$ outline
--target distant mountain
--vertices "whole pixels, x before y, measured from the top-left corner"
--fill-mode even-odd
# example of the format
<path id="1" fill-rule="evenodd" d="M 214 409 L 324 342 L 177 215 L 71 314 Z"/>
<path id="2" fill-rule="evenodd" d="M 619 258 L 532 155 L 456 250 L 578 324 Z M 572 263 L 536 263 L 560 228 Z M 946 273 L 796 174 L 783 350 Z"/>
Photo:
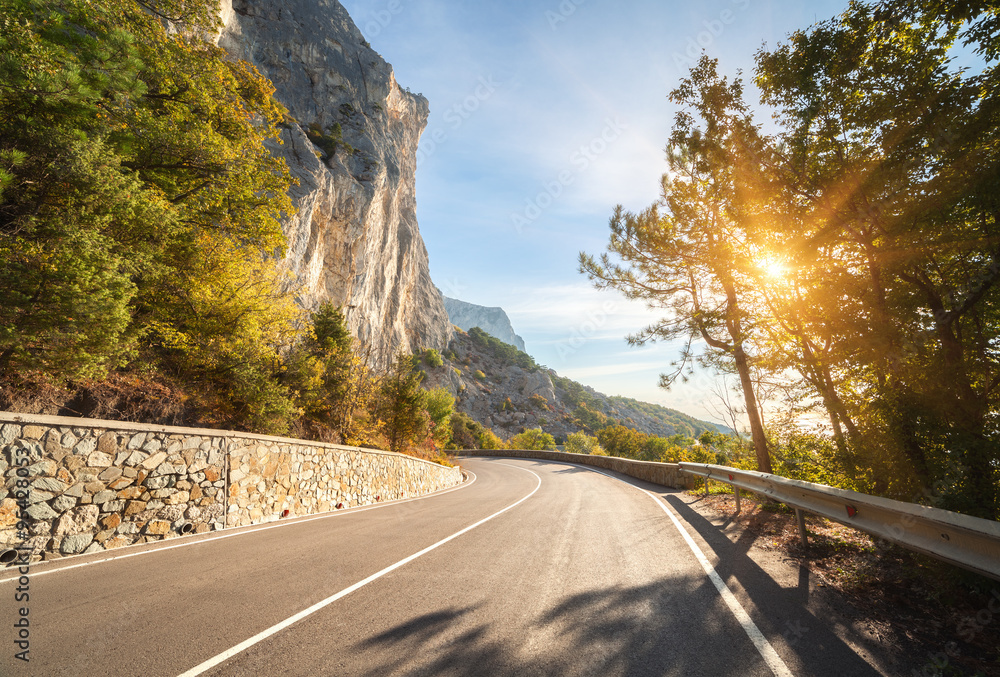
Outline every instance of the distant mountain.
<path id="1" fill-rule="evenodd" d="M 474 327 L 478 327 L 497 339 L 514 346 L 521 351 L 525 351 L 525 345 L 523 339 L 515 333 L 509 318 L 503 309 L 499 307 L 486 307 L 450 298 L 444 296 L 444 305 L 451 323 L 466 331 Z"/>
<path id="2" fill-rule="evenodd" d="M 540 428 L 561 441 L 570 433 L 582 430 L 592 434 L 606 426 L 618 423 L 645 433 L 665 437 L 680 434 L 696 438 L 706 431 L 732 433 L 729 429 L 665 407 L 621 397 L 609 397 L 537 364 L 529 355 L 477 328 L 466 332 L 456 331 L 448 349 L 442 354 L 443 364 L 436 367 L 425 364 L 421 367 L 425 373 L 424 388 L 446 388 L 456 399 L 456 407 L 505 440 L 529 428 Z"/>

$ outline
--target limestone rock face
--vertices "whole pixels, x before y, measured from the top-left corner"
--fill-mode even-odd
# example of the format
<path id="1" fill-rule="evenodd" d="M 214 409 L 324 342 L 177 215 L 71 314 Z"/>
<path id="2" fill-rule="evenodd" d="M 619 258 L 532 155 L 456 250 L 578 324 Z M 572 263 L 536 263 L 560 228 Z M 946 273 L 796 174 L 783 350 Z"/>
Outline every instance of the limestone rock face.
<path id="1" fill-rule="evenodd" d="M 478 327 L 492 336 L 525 352 L 525 345 L 523 339 L 515 333 L 509 318 L 503 309 L 499 307 L 485 307 L 445 297 L 444 304 L 451 323 L 466 331 L 474 327 Z"/>
<path id="2" fill-rule="evenodd" d="M 252 63 L 276 85 L 276 98 L 289 110 L 289 119 L 276 153 L 284 158 L 299 184 L 291 190 L 297 213 L 283 223 L 288 246 L 286 263 L 297 284 L 299 303 L 310 310 L 327 300 L 343 306 L 353 334 L 373 348 L 374 359 L 385 365 L 398 350 L 413 352 L 423 347 L 445 348 L 453 333 L 440 293 L 430 280 L 427 253 L 417 226 L 415 192 L 416 150 L 429 113 L 428 101 L 399 87 L 389 64 L 370 48 L 342 5 L 335 0 L 222 0 L 221 14 L 224 24 L 218 44 L 237 57 Z M 307 134 L 323 134 L 327 141 L 314 144 Z"/>

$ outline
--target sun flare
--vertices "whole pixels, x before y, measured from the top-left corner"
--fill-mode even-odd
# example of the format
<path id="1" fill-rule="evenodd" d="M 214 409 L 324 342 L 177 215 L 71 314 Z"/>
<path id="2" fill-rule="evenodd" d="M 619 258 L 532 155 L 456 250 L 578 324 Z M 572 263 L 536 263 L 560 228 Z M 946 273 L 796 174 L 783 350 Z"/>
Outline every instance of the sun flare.
<path id="1" fill-rule="evenodd" d="M 773 280 L 782 279 L 787 275 L 788 270 L 784 263 L 779 259 L 775 257 L 766 257 L 760 261 L 759 265 L 765 276 Z"/>

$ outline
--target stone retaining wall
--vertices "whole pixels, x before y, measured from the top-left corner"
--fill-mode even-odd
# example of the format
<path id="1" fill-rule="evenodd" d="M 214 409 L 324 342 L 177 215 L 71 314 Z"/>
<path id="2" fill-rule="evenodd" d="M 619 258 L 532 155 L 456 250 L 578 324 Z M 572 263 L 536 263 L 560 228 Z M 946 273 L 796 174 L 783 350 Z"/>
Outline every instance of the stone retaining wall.
<path id="1" fill-rule="evenodd" d="M 455 453 L 462 456 L 484 456 L 530 458 L 584 464 L 618 472 L 636 478 L 664 486 L 681 489 L 694 487 L 692 477 L 682 472 L 678 464 L 639 461 L 617 457 L 599 456 L 552 451 L 518 450 L 464 450 Z"/>
<path id="2" fill-rule="evenodd" d="M 461 474 L 458 468 L 448 468 L 412 457 L 391 453 L 304 442 L 290 443 L 264 439 L 231 440 L 229 452 L 230 482 L 226 526 L 239 526 L 278 518 L 288 509 L 290 515 L 310 514 L 383 501 L 414 497 L 453 486 L 461 482 Z"/>
<path id="3" fill-rule="evenodd" d="M 169 538 L 185 532 L 202 532 L 389 500 L 411 497 L 457 485 L 462 481 L 460 470 L 398 454 L 304 441 L 231 432 L 0 412 L 0 553 L 9 548 L 30 552 L 33 559 L 88 553 Z"/>

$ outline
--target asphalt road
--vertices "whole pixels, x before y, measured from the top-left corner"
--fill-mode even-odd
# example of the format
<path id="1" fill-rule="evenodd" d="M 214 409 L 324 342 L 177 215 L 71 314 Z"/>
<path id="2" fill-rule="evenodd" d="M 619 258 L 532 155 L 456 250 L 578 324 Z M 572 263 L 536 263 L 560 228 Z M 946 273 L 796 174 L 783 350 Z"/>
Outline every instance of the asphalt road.
<path id="1" fill-rule="evenodd" d="M 18 611 L 15 570 L 0 571 L 0 674 L 14 676 L 334 675 L 382 677 L 388 675 L 661 675 L 754 677 L 772 675 L 856 676 L 880 674 L 839 638 L 831 620 L 810 613 L 798 589 L 777 582 L 670 490 L 566 464 L 516 459 L 462 459 L 475 478 L 459 488 L 428 497 L 262 526 L 171 540 L 153 546 L 75 558 L 30 567 L 29 663 L 15 659 Z"/>

